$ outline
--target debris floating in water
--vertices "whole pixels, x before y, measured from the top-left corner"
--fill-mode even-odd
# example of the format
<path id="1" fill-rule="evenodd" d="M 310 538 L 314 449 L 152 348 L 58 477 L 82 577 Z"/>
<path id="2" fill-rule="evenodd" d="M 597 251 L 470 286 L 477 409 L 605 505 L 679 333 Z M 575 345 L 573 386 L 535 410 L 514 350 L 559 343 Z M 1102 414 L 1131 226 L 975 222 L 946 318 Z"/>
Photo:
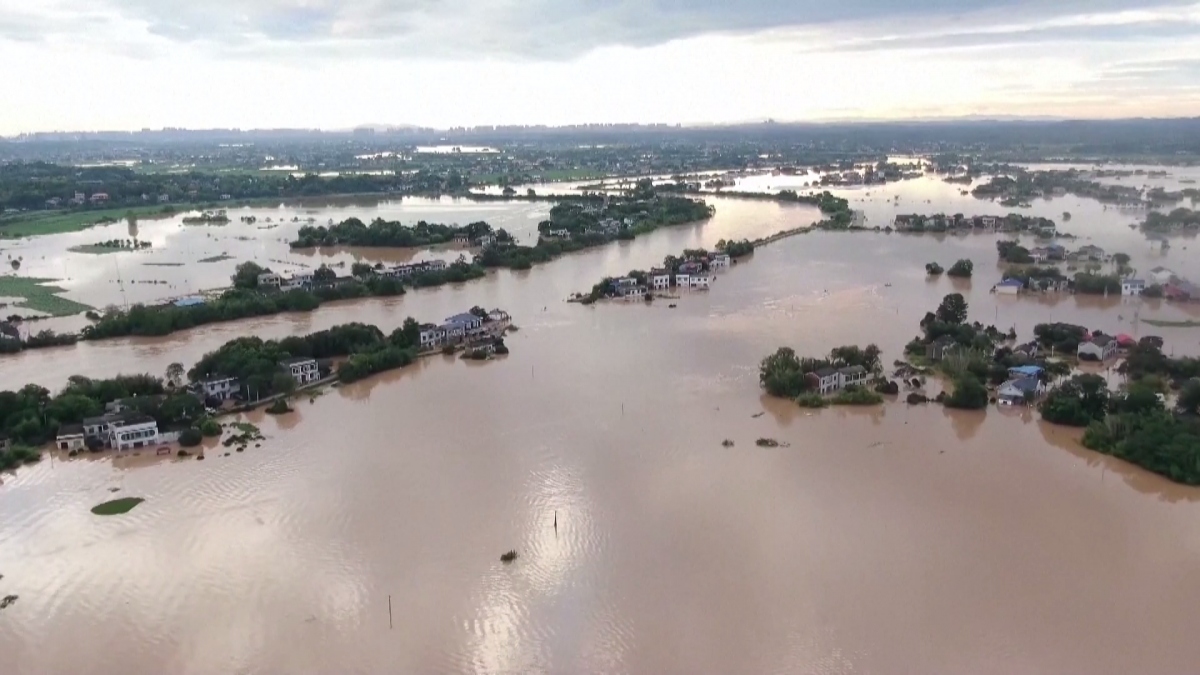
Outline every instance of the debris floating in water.
<path id="1" fill-rule="evenodd" d="M 506 563 L 511 563 L 518 557 L 518 553 L 514 550 L 510 550 L 502 555 L 500 558 L 501 562 Z"/>

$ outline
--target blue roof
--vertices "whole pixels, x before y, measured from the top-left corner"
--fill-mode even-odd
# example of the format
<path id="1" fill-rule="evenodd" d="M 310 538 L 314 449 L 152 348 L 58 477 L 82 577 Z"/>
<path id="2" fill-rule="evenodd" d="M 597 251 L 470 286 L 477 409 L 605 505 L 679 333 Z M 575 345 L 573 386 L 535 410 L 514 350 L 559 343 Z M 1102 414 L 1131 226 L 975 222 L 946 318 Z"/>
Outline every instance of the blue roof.
<path id="1" fill-rule="evenodd" d="M 998 286 L 1012 286 L 1023 287 L 1025 283 L 1018 279 L 1013 279 L 1005 279 L 1000 282 Z"/>
<path id="2" fill-rule="evenodd" d="M 187 307 L 201 305 L 205 304 L 204 299 L 197 297 L 191 297 L 187 298 L 183 298 L 176 300 L 173 304 L 178 307 Z"/>
<path id="3" fill-rule="evenodd" d="M 1035 377 L 1043 371 L 1043 368 L 1039 366 L 1028 365 L 1026 366 L 1018 366 L 1009 369 L 1008 373 L 1015 373 L 1031 377 Z"/>
<path id="4" fill-rule="evenodd" d="M 480 318 L 470 313 L 462 313 L 450 317 L 446 319 L 446 323 L 472 323 L 470 322 L 480 321 Z"/>
<path id="5" fill-rule="evenodd" d="M 1036 378 L 1030 377 L 1018 379 L 1006 383 L 1001 387 L 1011 387 L 1024 392 L 1036 391 L 1039 384 L 1039 382 Z"/>

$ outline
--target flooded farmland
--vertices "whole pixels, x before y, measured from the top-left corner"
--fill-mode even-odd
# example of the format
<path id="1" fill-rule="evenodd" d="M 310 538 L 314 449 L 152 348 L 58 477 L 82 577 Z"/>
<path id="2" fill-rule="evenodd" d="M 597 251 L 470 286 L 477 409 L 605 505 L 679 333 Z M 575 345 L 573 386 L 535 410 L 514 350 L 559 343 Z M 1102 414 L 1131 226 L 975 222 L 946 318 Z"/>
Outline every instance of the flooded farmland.
<path id="1" fill-rule="evenodd" d="M 946 292 L 963 292 L 975 319 L 1029 335 L 1035 323 L 1052 320 L 1165 339 L 1168 352 L 1200 354 L 1200 329 L 1152 327 L 1145 318 L 1200 319 L 1196 310 L 1150 300 L 1077 296 L 997 297 L 996 235 L 950 236 L 813 232 L 774 243 L 719 276 L 712 289 L 665 302 L 576 306 L 563 299 L 603 277 L 656 263 L 679 250 L 811 224 L 821 217 L 815 208 L 715 197 L 716 218 L 561 258 L 528 271 L 497 271 L 475 282 L 323 307 L 318 311 L 213 325 L 159 339 L 120 339 L 0 357 L 0 382 L 60 387 L 71 374 L 162 373 L 170 362 L 190 362 L 239 334 L 281 337 L 357 320 L 393 329 L 407 316 L 436 320 L 475 305 L 508 309 L 522 330 L 509 337 L 510 356 L 481 365 L 440 357 L 331 391 L 279 418 L 254 416 L 268 440 L 243 454 L 187 463 L 164 457 L 56 459 L 4 476 L 0 492 L 0 594 L 19 593 L 21 601 L 0 613 L 0 650 L 8 673 L 475 672 L 983 672 L 1186 673 L 1200 654 L 1187 633 L 1199 617 L 1200 493 L 1078 447 L 1074 432 L 1041 423 L 1029 411 L 966 413 L 892 403 L 876 409 L 807 411 L 760 395 L 756 363 L 781 344 L 814 355 L 840 344 L 877 342 L 890 364 Z M 525 234 L 544 216 L 546 205 L 407 202 L 234 212 L 225 228 L 142 221 L 156 256 L 227 253 L 235 259 L 166 269 L 177 285 L 222 286 L 238 260 L 276 258 L 300 264 L 459 254 L 455 251 L 342 250 L 294 253 L 286 249 L 293 217 L 483 221 Z M 1070 197 L 1037 202 L 1023 214 L 1074 217 L 1059 228 L 1111 251 L 1127 251 L 1139 270 L 1161 265 L 1200 279 L 1200 258 L 1184 239 L 1165 250 L 1128 226 L 1136 216 Z M 840 191 L 877 226 L 898 213 L 1004 213 L 1008 209 L 960 195 L 956 186 L 925 178 L 887 186 Z M 145 252 L 82 257 L 69 268 L 68 296 L 94 305 L 121 304 L 106 266 L 134 267 Z M 93 231 L 20 241 L 30 276 L 53 276 L 67 246 L 121 234 Z M 105 520 L 88 513 L 114 489 L 147 500 L 126 516 Z M 924 263 L 974 259 L 973 280 L 926 279 Z M 71 635 L 71 649 L 46 649 L 49 640 Z M 286 224 L 260 232 L 267 211 Z M 778 438 L 786 447 L 756 448 L 759 437 Z M 497 558 L 511 548 L 521 555 L 511 566 Z"/>

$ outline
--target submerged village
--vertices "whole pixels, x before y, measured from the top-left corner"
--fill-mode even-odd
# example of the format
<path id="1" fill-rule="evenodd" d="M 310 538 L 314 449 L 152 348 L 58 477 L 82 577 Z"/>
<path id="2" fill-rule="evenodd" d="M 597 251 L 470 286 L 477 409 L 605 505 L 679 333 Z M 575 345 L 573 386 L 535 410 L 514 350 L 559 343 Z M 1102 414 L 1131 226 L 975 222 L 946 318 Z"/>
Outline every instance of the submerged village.
<path id="1" fill-rule="evenodd" d="M 748 134 L 655 128 L 624 138 L 609 128 L 538 142 L 533 128 L 507 142 L 446 131 L 451 147 L 400 147 L 392 134 L 306 142 L 137 143 L 24 142 L 0 167 L 0 509 L 0 651 L 17 672 L 232 671 L 698 671 L 847 670 L 988 671 L 978 655 L 1019 654 L 1027 670 L 1181 673 L 1197 658 L 1185 636 L 1196 615 L 1195 589 L 1176 582 L 1195 568 L 1200 473 L 1200 257 L 1195 256 L 1200 163 L 1171 151 L 1116 160 L 1050 145 L 1034 156 L 1025 124 L 1013 143 L 929 141 L 885 128 L 878 148 L 858 128 L 809 140 L 786 125 L 764 125 Z M 79 650 L 44 650 L 47 632 L 81 637 Z M 813 646 L 796 651 L 795 634 L 819 636 Z M 811 598 L 815 613 L 796 612 L 795 597 Z"/>
<path id="2" fill-rule="evenodd" d="M 715 214 L 695 185 L 640 180 L 624 188 L 545 197 L 506 190 L 501 199 L 550 200 L 549 217 L 537 224 L 535 245 L 523 245 L 513 233 L 479 220 L 463 226 L 350 218 L 324 227 L 303 221 L 289 247 L 294 251 L 345 246 L 361 248 L 436 247 L 462 250 L 454 259 L 437 258 L 397 264 L 354 262 L 348 271 L 322 264 L 314 269 L 279 271 L 252 261 L 239 264 L 228 289 L 88 315 L 92 322 L 77 333 L 20 331 L 19 316 L 0 323 L 0 352 L 12 353 L 126 336 L 166 335 L 205 324 L 287 312 L 312 312 L 325 302 L 368 297 L 392 297 L 425 288 L 468 282 L 495 268 L 523 270 L 569 253 L 631 240 L 661 228 L 705 221 Z M 0 432 L 5 467 L 15 467 L 40 455 L 30 447 L 46 443 L 68 453 L 109 448 L 119 452 L 147 449 L 184 455 L 204 437 L 223 433 L 216 418 L 264 405 L 273 414 L 287 414 L 289 397 L 316 386 L 353 381 L 433 354 L 462 352 L 465 359 L 487 359 L 509 351 L 503 340 L 512 323 L 506 311 L 474 308 L 435 324 L 411 319 L 390 335 L 371 325 L 353 324 L 279 341 L 237 337 L 187 370 L 173 363 L 164 379 L 146 376 L 94 382 L 81 378 L 53 397 L 42 388 L 3 392 L 12 409 Z M 812 409 L 833 405 L 879 405 L 899 395 L 909 404 L 939 403 L 958 408 L 1029 406 L 1052 410 L 1090 379 L 1088 361 L 1106 366 L 1153 359 L 1156 410 L 1190 406 L 1194 362 L 1153 353 L 1163 341 L 1065 324 L 1037 324 L 1032 342 L 1020 342 L 1015 331 L 966 323 L 966 300 L 954 293 L 920 323 L 923 336 L 911 342 L 886 375 L 878 347 L 839 347 L 825 357 L 799 357 L 785 347 L 760 365 L 763 389 Z M 863 213 L 827 191 L 804 194 L 789 189 L 772 194 L 720 191 L 737 180 L 706 182 L 725 198 L 814 205 L 822 219 L 751 239 L 720 239 L 711 250 L 688 247 L 657 265 L 603 278 L 588 291 L 571 293 L 568 301 L 588 305 L 604 300 L 682 300 L 681 291 L 708 291 L 720 275 L 752 259 L 757 248 L 814 231 L 899 235 L 995 234 L 999 277 L 990 288 L 995 295 L 1083 294 L 1145 297 L 1185 303 L 1200 296 L 1193 282 L 1160 265 L 1139 274 L 1130 265 L 1130 256 L 1091 244 L 1072 246 L 1076 238 L 1049 217 L 897 214 L 887 226 L 869 226 Z M 972 278 L 977 262 L 962 258 L 945 269 L 936 261 L 924 266 L 927 277 Z M 1084 445 L 1119 456 L 1131 440 L 1109 438 Z M 1074 422 L 1105 424 L 1108 406 Z M 231 221 L 222 213 L 202 221 L 206 225 Z M 898 180 L 913 180 L 910 172 L 897 174 Z M 821 179 L 822 187 L 842 181 Z"/>

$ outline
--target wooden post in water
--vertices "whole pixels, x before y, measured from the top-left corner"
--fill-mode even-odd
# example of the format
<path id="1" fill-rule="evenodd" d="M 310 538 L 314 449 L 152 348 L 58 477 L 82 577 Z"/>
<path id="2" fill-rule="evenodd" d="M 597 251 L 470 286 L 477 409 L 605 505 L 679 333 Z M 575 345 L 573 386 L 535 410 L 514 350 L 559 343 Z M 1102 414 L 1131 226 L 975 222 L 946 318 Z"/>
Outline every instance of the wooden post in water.
<path id="1" fill-rule="evenodd" d="M 392 605 L 391 596 L 389 593 L 388 597 L 389 619 L 389 629 L 391 630 L 393 627 L 393 620 Z"/>

